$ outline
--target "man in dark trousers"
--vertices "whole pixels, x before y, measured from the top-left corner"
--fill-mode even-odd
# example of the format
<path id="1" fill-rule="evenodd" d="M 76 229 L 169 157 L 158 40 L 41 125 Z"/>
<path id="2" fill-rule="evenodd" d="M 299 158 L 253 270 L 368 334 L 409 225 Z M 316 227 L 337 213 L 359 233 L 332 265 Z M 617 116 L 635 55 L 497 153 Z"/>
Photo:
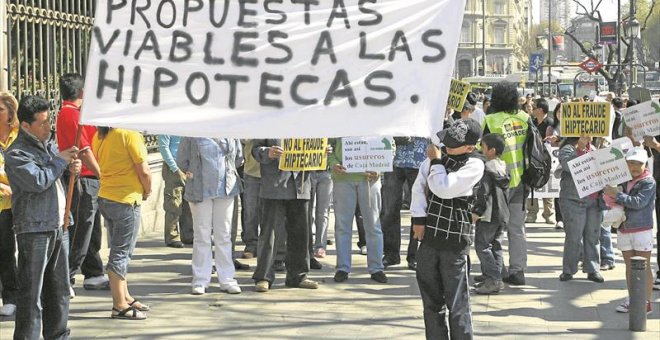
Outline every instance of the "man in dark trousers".
<path id="1" fill-rule="evenodd" d="M 48 112 L 49 102 L 42 97 L 34 96 L 26 96 L 20 102 L 18 113 L 21 129 L 16 140 L 9 148 L 6 155 L 6 170 L 12 191 L 12 207 L 14 227 L 18 248 L 18 273 L 19 287 L 14 335 L 14 339 L 39 339 L 41 335 L 46 339 L 68 339 L 70 331 L 67 326 L 69 306 L 68 234 L 63 230 L 66 195 L 61 177 L 67 169 L 75 175 L 81 171 L 81 161 L 75 159 L 79 149 L 75 147 L 60 152 L 53 140 Z"/>
<path id="2" fill-rule="evenodd" d="M 318 283 L 307 278 L 309 270 L 309 231 L 307 218 L 311 184 L 307 172 L 279 171 L 279 157 L 283 154 L 283 149 L 279 144 L 279 140 L 271 139 L 256 139 L 253 144 L 252 155 L 260 163 L 261 181 L 260 195 L 262 205 L 261 216 L 261 232 L 259 236 L 257 264 L 253 277 L 255 284 L 255 292 L 267 292 L 271 287 L 275 278 L 273 265 L 274 261 L 274 246 L 275 234 L 278 224 L 286 226 L 286 286 L 309 289 L 318 289 Z"/>
<path id="3" fill-rule="evenodd" d="M 97 130 L 94 126 L 82 126 L 82 132 L 79 145 L 80 150 L 79 157 L 83 164 L 79 180 L 65 173 L 63 177 L 67 185 L 69 180 L 76 181 L 72 203 L 73 224 L 69 230 L 70 247 L 69 258 L 69 263 L 71 287 L 75 284 L 75 273 L 80 269 L 84 275 L 83 288 L 92 290 L 109 289 L 109 282 L 103 271 L 103 263 L 99 254 L 102 241 L 101 216 L 98 210 L 98 198 L 100 171 L 98 164 L 90 148 L 92 139 Z M 63 103 L 57 118 L 57 141 L 60 149 L 68 149 L 74 145 L 80 119 L 80 109 L 82 102 L 84 79 L 78 74 L 65 74 L 60 79 L 60 91 Z M 71 288 L 71 296 L 75 295 Z"/>

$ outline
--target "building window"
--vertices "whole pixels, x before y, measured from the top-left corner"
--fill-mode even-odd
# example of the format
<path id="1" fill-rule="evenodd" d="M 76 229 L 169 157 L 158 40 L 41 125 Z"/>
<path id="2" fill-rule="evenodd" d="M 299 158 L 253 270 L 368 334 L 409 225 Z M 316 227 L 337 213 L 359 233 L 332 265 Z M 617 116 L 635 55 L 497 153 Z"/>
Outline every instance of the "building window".
<path id="1" fill-rule="evenodd" d="M 506 44 L 506 26 L 495 26 L 494 29 L 494 43 L 499 44 Z"/>
<path id="2" fill-rule="evenodd" d="M 505 1 L 500 0 L 496 0 L 494 3 L 494 13 L 500 15 L 506 14 L 506 5 Z"/>
<path id="3" fill-rule="evenodd" d="M 473 41 L 469 23 L 465 22 L 463 22 L 461 30 L 461 37 L 460 41 L 463 42 L 471 42 Z"/>

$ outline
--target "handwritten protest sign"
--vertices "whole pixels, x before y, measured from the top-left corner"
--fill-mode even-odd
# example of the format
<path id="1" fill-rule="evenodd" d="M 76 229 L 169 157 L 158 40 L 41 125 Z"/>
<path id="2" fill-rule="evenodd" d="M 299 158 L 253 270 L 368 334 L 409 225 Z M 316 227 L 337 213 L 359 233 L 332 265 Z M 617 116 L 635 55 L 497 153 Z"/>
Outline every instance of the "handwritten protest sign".
<path id="1" fill-rule="evenodd" d="M 594 137 L 609 137 L 610 133 L 610 104 L 601 102 L 590 102 L 586 103 L 564 103 L 561 107 L 561 137 L 579 137 L 583 135 Z"/>
<path id="2" fill-rule="evenodd" d="M 393 140 L 388 137 L 355 137 L 351 138 L 342 138 L 342 165 L 346 168 L 346 172 L 351 173 L 370 171 L 377 172 L 389 172 L 393 171 L 393 159 L 394 155 Z"/>
<path id="3" fill-rule="evenodd" d="M 467 96 L 471 89 L 470 83 L 464 82 L 454 79 L 451 80 L 448 100 L 447 107 L 455 111 L 462 111 Z"/>
<path id="4" fill-rule="evenodd" d="M 579 196 L 582 198 L 601 190 L 607 185 L 617 185 L 632 179 L 623 152 L 615 148 L 598 149 L 568 162 L 571 174 Z"/>
<path id="5" fill-rule="evenodd" d="M 633 136 L 637 141 L 642 141 L 644 136 L 655 136 L 660 135 L 660 103 L 657 101 L 649 101 L 639 104 L 627 109 L 623 110 L 622 113 L 626 126 L 632 128 Z"/>
<path id="6" fill-rule="evenodd" d="M 280 157 L 279 165 L 279 169 L 285 171 L 302 171 L 327 170 L 327 158 L 326 151 L 328 143 L 327 138 L 309 138 L 307 139 L 284 139 L 282 142 L 283 153 Z"/>
<path id="7" fill-rule="evenodd" d="M 560 163 L 558 159 L 558 152 L 559 148 L 546 145 L 546 147 L 550 153 L 552 159 L 550 177 L 548 181 L 545 186 L 534 191 L 534 198 L 558 198 L 560 190 L 560 177 L 555 177 L 554 175 Z"/>
<path id="8" fill-rule="evenodd" d="M 463 17 L 465 0 L 386 0 L 280 1 L 276 0 L 156 1 L 99 0 L 97 5 L 86 77 L 82 122 L 90 125 L 120 127 L 149 132 L 190 136 L 216 136 L 242 138 L 296 138 L 380 135 L 428 136 L 443 128 L 436 115 L 445 111 Z"/>

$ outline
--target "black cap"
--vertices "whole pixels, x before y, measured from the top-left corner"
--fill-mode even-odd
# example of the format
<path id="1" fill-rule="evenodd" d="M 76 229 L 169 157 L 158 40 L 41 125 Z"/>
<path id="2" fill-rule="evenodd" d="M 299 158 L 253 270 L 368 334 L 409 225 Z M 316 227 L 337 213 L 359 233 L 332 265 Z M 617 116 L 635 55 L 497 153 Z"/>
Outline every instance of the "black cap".
<path id="1" fill-rule="evenodd" d="M 438 137 L 437 141 L 433 138 L 435 142 L 438 142 L 450 148 L 456 148 L 468 145 L 476 145 L 480 139 L 482 134 L 482 129 L 480 124 L 475 120 L 471 118 L 457 120 L 448 128 L 438 132 L 435 137 Z"/>

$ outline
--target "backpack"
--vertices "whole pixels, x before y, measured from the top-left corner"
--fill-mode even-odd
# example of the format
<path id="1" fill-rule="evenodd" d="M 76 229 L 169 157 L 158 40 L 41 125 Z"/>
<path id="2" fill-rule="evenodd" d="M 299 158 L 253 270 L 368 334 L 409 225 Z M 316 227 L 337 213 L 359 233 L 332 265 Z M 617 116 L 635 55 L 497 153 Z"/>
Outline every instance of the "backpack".
<path id="1" fill-rule="evenodd" d="M 551 167 L 552 161 L 551 156 L 544 144 L 542 136 L 530 117 L 528 121 L 528 130 L 523 149 L 524 153 L 523 162 L 523 173 L 521 179 L 526 186 L 532 189 L 539 189 L 546 185 L 551 175 Z"/>

